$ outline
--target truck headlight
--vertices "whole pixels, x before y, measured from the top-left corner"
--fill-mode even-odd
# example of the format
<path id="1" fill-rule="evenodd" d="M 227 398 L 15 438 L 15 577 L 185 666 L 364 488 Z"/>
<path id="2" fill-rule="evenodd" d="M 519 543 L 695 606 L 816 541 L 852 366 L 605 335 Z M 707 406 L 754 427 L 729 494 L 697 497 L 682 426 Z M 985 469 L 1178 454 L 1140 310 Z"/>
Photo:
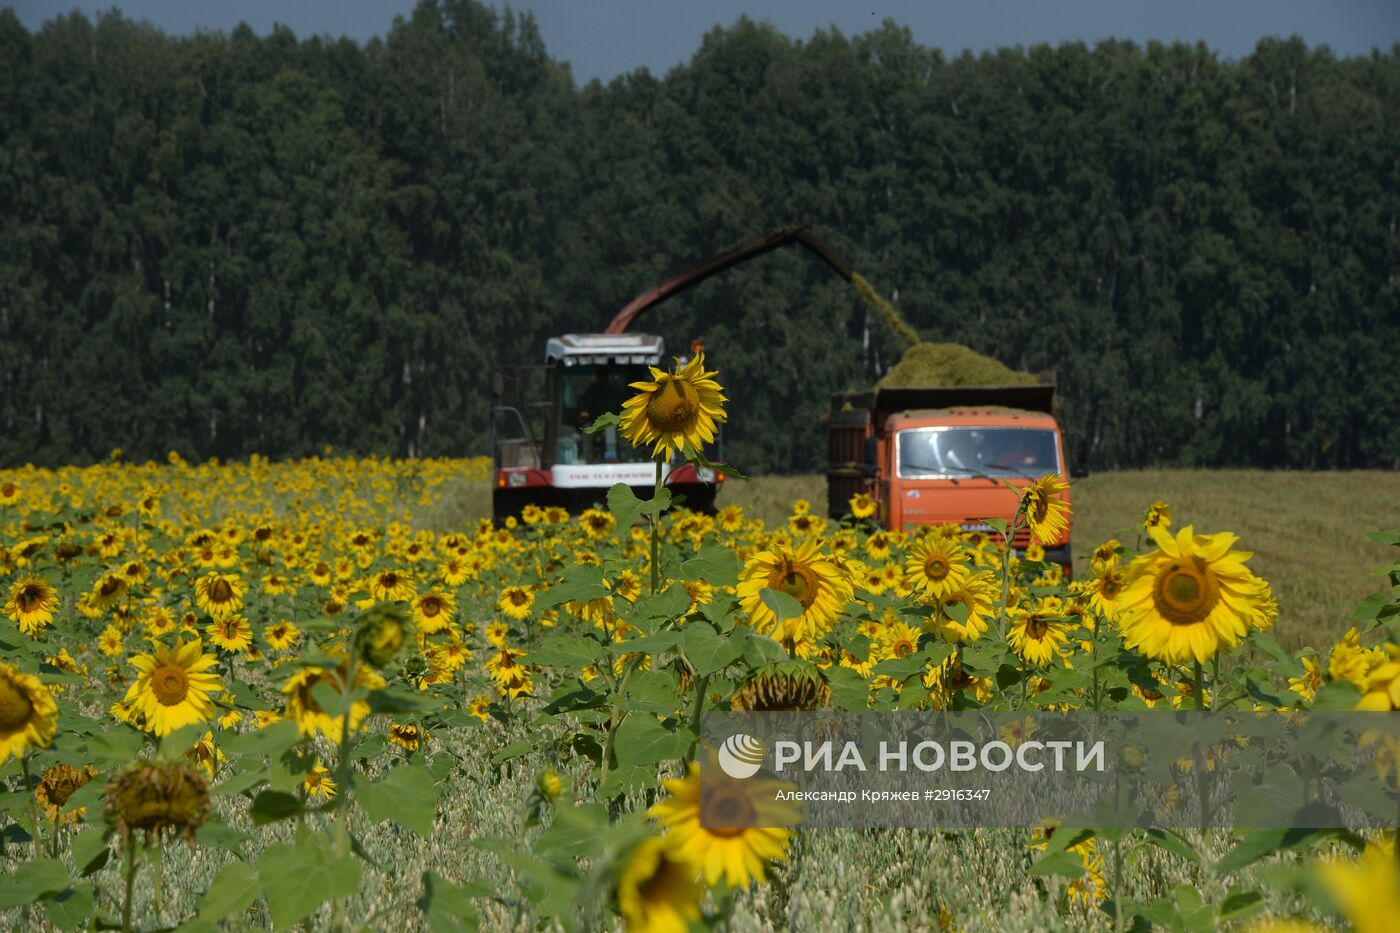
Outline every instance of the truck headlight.
<path id="1" fill-rule="evenodd" d="M 709 483 L 714 482 L 716 478 L 716 471 L 708 467 L 698 467 L 696 472 L 698 480 L 702 482 Z"/>
<path id="2" fill-rule="evenodd" d="M 508 482 L 510 487 L 521 487 L 526 485 L 527 477 L 523 472 L 513 472 L 508 475 Z"/>

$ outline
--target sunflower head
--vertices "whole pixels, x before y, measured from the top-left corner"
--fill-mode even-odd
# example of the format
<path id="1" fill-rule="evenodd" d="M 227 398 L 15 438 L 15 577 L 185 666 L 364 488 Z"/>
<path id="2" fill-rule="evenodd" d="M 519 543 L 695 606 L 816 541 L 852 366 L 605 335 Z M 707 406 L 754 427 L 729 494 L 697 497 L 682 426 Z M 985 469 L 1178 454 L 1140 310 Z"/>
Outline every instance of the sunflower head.
<path id="1" fill-rule="evenodd" d="M 49 746 L 56 732 L 57 706 L 48 688 L 36 677 L 22 673 L 17 668 L 0 661 L 0 765 L 11 755 L 18 757 L 29 748 Z"/>
<path id="2" fill-rule="evenodd" d="M 747 678 L 736 692 L 731 702 L 733 709 L 751 711 L 811 711 L 824 708 L 830 700 L 830 689 L 821 670 L 809 662 L 794 659 L 770 664 L 756 671 Z"/>
<path id="3" fill-rule="evenodd" d="M 124 834 L 139 830 L 144 832 L 148 840 L 168 829 L 183 835 L 192 842 L 195 830 L 206 820 L 211 810 L 208 780 L 196 770 L 183 763 L 143 763 L 126 771 L 107 787 L 106 807 L 109 817 Z"/>
<path id="4" fill-rule="evenodd" d="M 682 368 L 679 364 L 671 374 L 651 366 L 651 381 L 641 381 L 630 384 L 638 393 L 624 403 L 620 424 L 621 433 L 636 447 L 653 446 L 653 455 L 661 457 L 673 449 L 680 453 L 687 446 L 697 449 L 704 443 L 714 441 L 716 423 L 727 420 L 722 404 L 727 400 L 714 377 L 717 372 L 706 372 L 703 367 L 703 353 L 699 353 Z"/>
<path id="5" fill-rule="evenodd" d="M 35 790 L 36 802 L 44 809 L 47 820 L 56 821 L 60 818 L 60 811 L 74 792 L 90 782 L 97 773 L 91 766 L 84 766 L 81 770 L 65 764 L 57 764 L 47 770 Z M 62 816 L 64 823 L 77 823 L 82 817 L 86 808 L 78 808 L 73 812 Z"/>
<path id="6" fill-rule="evenodd" d="M 699 878 L 696 866 L 680 851 L 671 836 L 654 836 L 643 840 L 629 854 L 618 875 L 615 893 L 616 904 L 627 930 L 685 930 L 701 918 L 699 903 L 706 889 Z"/>
<path id="7" fill-rule="evenodd" d="M 1126 646 L 1139 649 L 1148 657 L 1173 663 L 1195 660 L 1203 663 L 1222 649 L 1232 647 L 1244 638 L 1263 606 L 1260 581 L 1243 564 L 1253 555 L 1230 548 L 1237 539 L 1233 534 L 1196 535 L 1192 526 L 1186 526 L 1174 537 L 1159 525 L 1148 529 L 1159 549 L 1135 559 L 1126 572 L 1126 586 L 1117 600 Z"/>

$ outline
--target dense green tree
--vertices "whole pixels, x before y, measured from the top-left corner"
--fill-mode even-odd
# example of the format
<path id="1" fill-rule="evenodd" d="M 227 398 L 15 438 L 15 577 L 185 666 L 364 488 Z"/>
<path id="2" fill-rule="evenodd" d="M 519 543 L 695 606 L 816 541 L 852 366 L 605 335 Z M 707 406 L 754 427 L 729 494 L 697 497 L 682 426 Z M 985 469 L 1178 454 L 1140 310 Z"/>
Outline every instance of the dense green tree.
<path id="1" fill-rule="evenodd" d="M 659 77 L 644 70 L 580 87 L 544 47 L 533 19 L 465 0 L 427 0 L 368 44 L 238 29 L 177 39 L 117 14 L 61 16 L 33 32 L 0 9 L 0 464 L 86 462 L 121 446 L 128 457 L 299 456 L 323 449 L 407 456 L 486 453 L 492 368 L 539 361 L 548 335 L 600 329 L 622 303 L 684 266 L 776 225 L 808 222 L 896 304 L 926 339 L 961 342 L 1021 369 L 1056 372 L 1073 457 L 1103 467 L 1155 464 L 1323 467 L 1400 466 L 1400 394 L 1394 390 L 1400 317 L 1400 49 L 1347 59 L 1296 40 L 1265 40 L 1240 62 L 1224 62 L 1203 45 L 1108 42 L 942 56 L 893 23 L 854 38 L 823 30 L 800 42 L 747 18 L 706 34 L 693 58 Z M 821 418 L 831 391 L 870 385 L 903 348 L 860 297 L 811 256 L 787 250 L 735 269 L 652 311 L 638 324 L 678 345 L 703 337 L 733 400 L 728 452 L 748 470 L 811 470 L 822 465 Z"/>

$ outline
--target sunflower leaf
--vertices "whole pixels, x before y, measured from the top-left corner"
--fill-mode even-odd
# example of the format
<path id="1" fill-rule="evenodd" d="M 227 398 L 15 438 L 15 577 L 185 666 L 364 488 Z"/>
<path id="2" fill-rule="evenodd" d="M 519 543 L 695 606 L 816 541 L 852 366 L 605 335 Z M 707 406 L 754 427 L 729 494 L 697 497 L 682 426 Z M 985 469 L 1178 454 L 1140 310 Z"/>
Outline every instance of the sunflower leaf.
<path id="1" fill-rule="evenodd" d="M 1085 872 L 1085 868 L 1079 856 L 1071 852 L 1064 851 L 1050 853 L 1044 856 L 1031 865 L 1028 871 L 1033 875 L 1055 875 L 1075 879 L 1081 877 Z"/>
<path id="2" fill-rule="evenodd" d="M 618 425 L 620 421 L 620 416 L 618 413 L 608 412 L 599 416 L 589 425 L 583 428 L 584 433 L 591 435 L 596 433 L 608 427 Z"/>
<path id="3" fill-rule="evenodd" d="M 242 915 L 261 893 L 261 884 L 256 871 L 244 862 L 234 861 L 224 866 L 214 878 L 201 900 L 199 915 L 200 919 L 211 922 L 217 922 L 236 915 Z"/>
<path id="4" fill-rule="evenodd" d="M 0 910 L 6 910 L 51 896 L 65 890 L 70 884 L 68 871 L 61 861 L 53 859 L 39 859 L 23 863 L 5 878 L 0 878 Z"/>
<path id="5" fill-rule="evenodd" d="M 618 528 L 628 528 L 634 523 L 643 505 L 642 501 L 636 496 L 631 487 L 623 483 L 619 483 L 611 487 L 607 494 L 607 503 L 609 511 L 616 521 Z"/>
<path id="6" fill-rule="evenodd" d="M 684 627 L 684 651 L 687 658 L 698 676 L 705 676 L 715 673 L 732 663 L 743 655 L 744 647 L 740 639 L 718 635 L 710 626 L 698 622 Z"/>
<path id="7" fill-rule="evenodd" d="M 116 726 L 102 733 L 90 736 L 86 739 L 85 744 L 91 763 L 97 767 L 107 764 L 126 765 L 134 759 L 143 742 L 143 736 L 126 726 Z"/>
<path id="8" fill-rule="evenodd" d="M 424 872 L 422 877 L 424 892 L 416 901 L 416 905 L 423 913 L 429 929 L 435 933 L 464 930 L 473 931 L 479 928 L 479 918 L 471 899 L 470 887 L 456 885 L 433 872 Z"/>
<path id="9" fill-rule="evenodd" d="M 676 758 L 686 753 L 694 737 L 694 733 L 686 727 L 672 731 L 663 727 L 654 716 L 646 713 L 638 713 L 627 717 L 618 729 L 616 736 L 615 750 L 619 766 L 624 767 L 632 765 L 653 765 L 659 762 Z"/>
<path id="10" fill-rule="evenodd" d="M 337 857 L 330 851 L 328 841 L 303 827 L 295 844 L 281 844 L 270 847 L 257 859 L 256 868 L 266 897 L 273 926 L 276 930 L 288 929 L 317 910 L 327 900 L 351 896 L 358 890 L 362 872 L 359 862 L 352 856 Z"/>
<path id="11" fill-rule="evenodd" d="M 683 562 L 681 566 L 682 578 L 688 580 L 701 580 L 713 586 L 732 586 L 738 582 L 740 568 L 738 558 L 730 548 L 716 544 L 708 544 L 696 556 Z"/>
<path id="12" fill-rule="evenodd" d="M 385 777 L 378 781 L 356 785 L 357 800 L 375 823 L 392 820 L 410 829 L 424 838 L 430 838 L 437 809 L 438 791 L 432 775 L 425 767 L 404 765 L 395 768 Z"/>
<path id="13" fill-rule="evenodd" d="M 802 604 L 795 598 L 789 594 L 778 590 L 763 588 L 760 592 L 760 597 L 763 602 L 775 615 L 780 622 L 784 620 L 801 616 L 804 611 Z"/>
<path id="14" fill-rule="evenodd" d="M 255 824 L 262 825 L 297 816 L 304 812 L 304 808 L 300 800 L 292 794 L 274 790 L 265 790 L 259 792 L 254 799 L 248 813 Z"/>

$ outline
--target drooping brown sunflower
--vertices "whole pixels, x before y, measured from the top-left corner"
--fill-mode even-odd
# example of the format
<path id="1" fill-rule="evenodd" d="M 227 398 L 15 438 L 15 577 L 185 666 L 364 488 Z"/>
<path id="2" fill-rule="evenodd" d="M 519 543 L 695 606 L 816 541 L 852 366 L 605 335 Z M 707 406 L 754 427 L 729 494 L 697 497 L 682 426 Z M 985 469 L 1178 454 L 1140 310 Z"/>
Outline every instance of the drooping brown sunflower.
<path id="1" fill-rule="evenodd" d="M 60 812 L 74 792 L 90 782 L 98 773 L 89 765 L 80 769 L 64 764 L 56 764 L 46 771 L 35 790 L 36 801 L 49 821 L 56 822 L 61 818 L 65 824 L 78 823 L 83 817 L 87 808 L 80 807 L 65 815 Z"/>
<path id="2" fill-rule="evenodd" d="M 663 457 L 672 449 L 681 453 L 686 446 L 698 450 L 703 444 L 714 440 L 716 423 L 727 419 L 722 405 L 726 400 L 721 387 L 713 378 L 717 373 L 704 371 L 702 353 L 697 353 L 683 368 L 678 365 L 671 374 L 650 366 L 652 381 L 639 381 L 630 385 L 639 392 L 624 403 L 619 427 L 625 437 L 636 447 L 653 446 L 653 456 Z"/>
<path id="3" fill-rule="evenodd" d="M 184 763 L 143 763 L 128 770 L 107 787 L 107 811 L 123 833 L 142 831 L 148 839 L 170 829 L 193 841 L 195 831 L 210 815 L 209 782 L 205 776 Z"/>

